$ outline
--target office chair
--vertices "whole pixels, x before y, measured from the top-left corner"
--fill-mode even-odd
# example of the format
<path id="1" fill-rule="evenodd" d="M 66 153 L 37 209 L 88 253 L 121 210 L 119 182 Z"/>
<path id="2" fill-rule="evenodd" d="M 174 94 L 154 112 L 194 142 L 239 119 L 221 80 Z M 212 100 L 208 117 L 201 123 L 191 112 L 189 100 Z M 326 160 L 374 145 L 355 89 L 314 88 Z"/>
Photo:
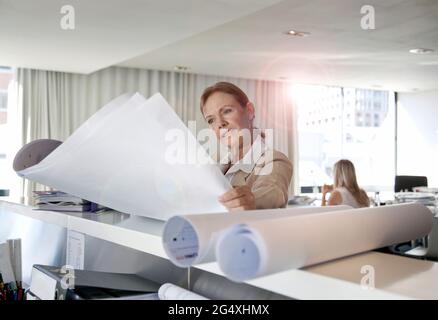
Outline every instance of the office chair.
<path id="1" fill-rule="evenodd" d="M 409 176 L 399 175 L 401 176 L 396 176 L 395 179 L 394 192 L 399 192 L 405 190 L 412 192 L 414 187 L 418 187 L 423 186 L 427 187 L 428 186 L 427 177 L 423 176 Z"/>
<path id="2" fill-rule="evenodd" d="M 301 193 L 314 193 L 314 186 L 301 186 L 300 189 Z M 318 192 L 320 193 L 322 192 L 322 188 L 321 186 L 317 186 Z"/>

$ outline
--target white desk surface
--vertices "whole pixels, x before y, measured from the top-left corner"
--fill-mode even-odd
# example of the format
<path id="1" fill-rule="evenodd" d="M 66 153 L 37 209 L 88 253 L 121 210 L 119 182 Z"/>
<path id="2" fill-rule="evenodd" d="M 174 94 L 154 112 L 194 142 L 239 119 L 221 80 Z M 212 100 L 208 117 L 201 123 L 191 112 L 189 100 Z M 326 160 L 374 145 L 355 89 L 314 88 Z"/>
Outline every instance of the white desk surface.
<path id="1" fill-rule="evenodd" d="M 438 263 L 397 256 L 376 252 L 368 252 L 297 270 L 291 270 L 247 281 L 248 284 L 297 299 L 438 299 Z M 0 214 L 7 213 L 19 214 L 63 227 L 118 244 L 167 259 L 161 240 L 161 234 L 164 222 L 149 218 L 133 216 L 113 211 L 97 215 L 86 213 L 40 211 L 26 205 L 0 200 Z M 364 288 L 361 284 L 362 275 L 361 268 L 365 265 L 373 266 L 375 273 L 375 289 Z M 196 268 L 217 274 L 223 275 L 216 262 L 196 265 Z"/>

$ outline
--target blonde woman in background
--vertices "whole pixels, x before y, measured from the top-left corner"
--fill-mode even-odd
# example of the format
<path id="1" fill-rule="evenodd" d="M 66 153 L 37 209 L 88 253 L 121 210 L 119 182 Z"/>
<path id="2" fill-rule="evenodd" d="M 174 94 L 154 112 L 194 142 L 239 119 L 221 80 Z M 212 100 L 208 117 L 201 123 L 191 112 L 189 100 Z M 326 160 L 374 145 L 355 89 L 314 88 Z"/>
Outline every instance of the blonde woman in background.
<path id="1" fill-rule="evenodd" d="M 334 185 L 324 185 L 322 191 L 323 194 L 322 199 L 322 206 L 331 205 L 348 205 L 356 208 L 365 207 L 369 207 L 370 201 L 365 191 L 358 186 L 354 165 L 350 160 L 340 160 L 335 163 L 333 172 L 334 178 Z M 327 193 L 330 193 L 330 198 L 326 200 Z"/>

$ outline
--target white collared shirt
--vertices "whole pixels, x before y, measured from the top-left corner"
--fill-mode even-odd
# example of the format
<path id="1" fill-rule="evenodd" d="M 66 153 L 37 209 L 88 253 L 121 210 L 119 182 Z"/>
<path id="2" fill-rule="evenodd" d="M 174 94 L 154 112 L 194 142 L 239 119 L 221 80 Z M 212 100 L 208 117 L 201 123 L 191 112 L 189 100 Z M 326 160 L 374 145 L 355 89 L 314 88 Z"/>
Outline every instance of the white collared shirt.
<path id="1" fill-rule="evenodd" d="M 247 152 L 242 159 L 235 163 L 230 166 L 231 162 L 231 155 L 232 154 L 228 153 L 228 158 L 230 162 L 226 165 L 222 165 L 221 169 L 227 179 L 231 182 L 233 178 L 237 172 L 242 171 L 248 174 L 252 172 L 256 164 L 263 154 L 264 154 L 266 147 L 264 142 L 260 135 L 259 135 L 253 143 L 250 148 Z"/>

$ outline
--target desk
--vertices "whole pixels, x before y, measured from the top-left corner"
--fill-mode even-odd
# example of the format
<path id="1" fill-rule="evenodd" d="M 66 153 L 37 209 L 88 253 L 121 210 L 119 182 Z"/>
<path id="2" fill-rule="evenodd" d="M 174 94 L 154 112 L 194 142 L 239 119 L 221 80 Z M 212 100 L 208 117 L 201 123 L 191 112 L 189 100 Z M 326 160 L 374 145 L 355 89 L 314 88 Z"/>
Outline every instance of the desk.
<path id="1" fill-rule="evenodd" d="M 215 262 L 198 265 L 191 269 L 194 275 L 191 287 L 201 294 L 222 286 L 225 291 L 209 297 L 227 299 L 236 299 L 244 297 L 251 298 L 338 299 L 438 299 L 438 263 L 423 261 L 376 252 L 369 252 L 298 270 L 291 270 L 251 280 L 241 284 L 233 283 L 226 279 Z M 94 270 L 128 272 L 134 272 L 153 276 L 157 282 L 175 281 L 177 275 L 186 274 L 186 270 L 173 266 L 167 258 L 161 244 L 161 231 L 164 223 L 157 220 L 114 212 L 97 215 L 78 213 L 68 213 L 45 211 L 37 211 L 28 206 L 0 200 L 0 229 L 0 241 L 10 238 L 22 237 L 24 252 L 34 251 L 41 245 L 50 246 L 50 237 L 64 240 L 67 230 L 79 232 L 94 240 L 87 245 L 85 268 Z M 66 246 L 58 244 L 56 248 L 40 250 L 45 256 L 32 256 L 34 260 L 23 261 L 25 271 L 31 268 L 32 264 L 44 262 L 62 263 L 62 253 Z M 376 279 L 374 289 L 365 289 L 361 284 L 361 268 L 364 264 L 374 266 Z M 34 244 L 26 240 L 32 222 L 46 225 L 53 233 L 41 232 L 33 238 Z M 97 258 L 105 258 L 105 264 L 97 264 Z M 17 220 L 21 224 L 12 224 Z M 4 223 L 9 223 L 7 228 Z M 141 255 L 147 255 L 147 259 Z"/>

